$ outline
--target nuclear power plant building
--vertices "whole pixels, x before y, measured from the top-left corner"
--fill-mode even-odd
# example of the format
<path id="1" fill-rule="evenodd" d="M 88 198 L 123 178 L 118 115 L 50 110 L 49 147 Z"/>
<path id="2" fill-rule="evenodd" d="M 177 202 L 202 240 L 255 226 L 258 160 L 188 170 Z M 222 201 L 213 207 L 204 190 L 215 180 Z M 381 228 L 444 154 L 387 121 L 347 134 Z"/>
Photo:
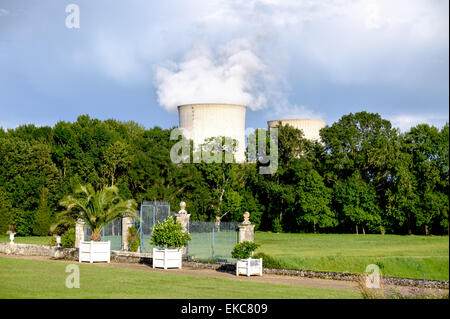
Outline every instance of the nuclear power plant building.
<path id="1" fill-rule="evenodd" d="M 228 137 L 236 140 L 238 144 L 235 154 L 236 162 L 241 163 L 245 161 L 245 125 L 246 107 L 243 105 L 209 103 L 211 104 L 188 104 L 178 106 L 179 120 L 179 126 L 183 131 L 183 135 L 187 138 L 193 140 L 194 146 L 195 147 L 203 143 L 207 138 L 223 136 Z"/>

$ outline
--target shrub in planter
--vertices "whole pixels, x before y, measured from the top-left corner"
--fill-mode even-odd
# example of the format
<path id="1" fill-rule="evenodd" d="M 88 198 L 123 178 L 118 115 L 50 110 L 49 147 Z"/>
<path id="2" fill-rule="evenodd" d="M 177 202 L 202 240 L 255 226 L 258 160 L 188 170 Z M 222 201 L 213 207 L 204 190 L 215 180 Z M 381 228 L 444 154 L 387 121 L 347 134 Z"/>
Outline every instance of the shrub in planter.
<path id="1" fill-rule="evenodd" d="M 170 249 L 181 248 L 187 245 L 191 238 L 189 233 L 185 232 L 182 225 L 174 220 L 172 216 L 169 216 L 164 222 L 160 223 L 153 227 L 153 231 L 151 240 L 151 244 L 160 248 L 168 248 Z"/>
<path id="2" fill-rule="evenodd" d="M 124 200 L 119 194 L 119 189 L 115 186 L 106 187 L 98 191 L 95 190 L 91 184 L 85 185 L 78 185 L 74 190 L 73 194 L 65 196 L 59 204 L 66 209 L 56 215 L 57 224 L 52 226 L 51 230 L 55 230 L 58 225 L 74 225 L 78 219 L 81 219 L 92 229 L 91 242 L 80 241 L 79 254 L 79 262 L 86 261 L 92 262 L 99 261 L 110 261 L 110 241 L 106 242 L 101 242 L 101 230 L 112 221 L 121 219 L 126 216 L 132 217 L 139 220 L 139 216 L 135 213 L 137 204 L 134 200 Z"/>
<path id="3" fill-rule="evenodd" d="M 260 245 L 256 243 L 247 241 L 244 241 L 244 242 L 237 244 L 233 249 L 231 253 L 232 257 L 236 259 L 246 259 L 250 258 L 253 254 L 253 253 Z"/>
<path id="4" fill-rule="evenodd" d="M 155 246 L 153 249 L 153 268 L 181 268 L 182 248 L 186 246 L 191 239 L 189 233 L 185 232 L 182 225 L 176 221 L 175 221 L 171 215 L 169 218 L 153 227 L 152 237 L 150 243 Z"/>
<path id="5" fill-rule="evenodd" d="M 241 274 L 248 275 L 246 276 L 257 275 L 262 276 L 262 258 L 257 259 L 251 258 L 254 252 L 260 245 L 253 242 L 245 241 L 244 242 L 237 244 L 232 251 L 232 257 L 237 259 L 236 266 L 236 275 L 238 276 Z"/>

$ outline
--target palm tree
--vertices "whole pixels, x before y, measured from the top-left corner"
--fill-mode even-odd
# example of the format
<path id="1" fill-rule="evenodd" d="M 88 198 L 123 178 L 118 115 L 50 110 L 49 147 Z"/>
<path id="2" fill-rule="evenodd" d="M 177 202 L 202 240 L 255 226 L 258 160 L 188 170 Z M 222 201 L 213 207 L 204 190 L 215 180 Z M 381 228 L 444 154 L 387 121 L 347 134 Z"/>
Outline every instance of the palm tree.
<path id="1" fill-rule="evenodd" d="M 137 204 L 135 200 L 124 200 L 120 197 L 118 188 L 115 186 L 106 187 L 99 191 L 95 191 L 91 184 L 79 185 L 74 189 L 74 194 L 65 196 L 59 204 L 67 209 L 55 215 L 58 221 L 52 228 L 62 224 L 72 224 L 80 218 L 92 229 L 91 241 L 100 241 L 102 228 L 112 221 L 120 219 L 127 216 L 139 219 L 139 217 L 136 213 Z"/>

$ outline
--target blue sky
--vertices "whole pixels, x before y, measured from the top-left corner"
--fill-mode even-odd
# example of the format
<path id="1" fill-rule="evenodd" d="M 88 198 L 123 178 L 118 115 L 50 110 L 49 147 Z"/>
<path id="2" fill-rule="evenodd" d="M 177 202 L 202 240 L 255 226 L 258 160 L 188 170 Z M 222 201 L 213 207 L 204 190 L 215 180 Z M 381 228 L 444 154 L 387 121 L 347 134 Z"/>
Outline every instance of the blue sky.
<path id="1" fill-rule="evenodd" d="M 80 113 L 103 119 L 133 120 L 147 127 L 159 126 L 165 129 L 179 124 L 174 105 L 198 101 L 241 103 L 248 105 L 247 127 L 264 127 L 267 120 L 286 118 L 322 118 L 330 124 L 346 114 L 363 110 L 379 113 L 403 130 L 420 122 L 441 126 L 448 120 L 449 90 L 449 2 L 445 0 L 334 0 L 329 0 L 165 1 L 161 2 L 97 0 L 49 1 L 0 0 L 0 127 L 13 128 L 21 124 L 52 125 L 61 120 L 74 121 Z M 76 3 L 80 9 L 80 29 L 66 29 L 66 5 Z"/>

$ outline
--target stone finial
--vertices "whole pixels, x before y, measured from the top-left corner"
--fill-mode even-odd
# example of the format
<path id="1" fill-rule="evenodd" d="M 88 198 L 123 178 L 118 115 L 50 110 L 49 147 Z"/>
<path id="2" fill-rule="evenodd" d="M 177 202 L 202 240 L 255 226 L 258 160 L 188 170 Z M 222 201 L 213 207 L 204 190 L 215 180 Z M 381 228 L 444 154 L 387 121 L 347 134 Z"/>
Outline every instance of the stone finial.
<path id="1" fill-rule="evenodd" d="M 185 214 L 188 212 L 184 209 L 186 208 L 186 203 L 183 201 L 181 201 L 180 204 L 180 211 L 177 213 L 181 214 Z"/>
<path id="2" fill-rule="evenodd" d="M 184 232 L 188 232 L 189 222 L 190 216 L 184 208 L 186 207 L 186 204 L 183 202 L 181 202 L 180 205 L 181 210 L 177 213 L 175 213 L 176 218 L 177 222 L 178 222 L 182 225 L 183 229 Z M 183 257 L 184 256 L 186 255 L 186 247 L 183 247 L 182 250 Z"/>
<path id="3" fill-rule="evenodd" d="M 243 217 L 244 215 L 244 220 L 243 224 L 250 224 L 251 222 L 249 220 L 250 214 L 247 210 L 245 213 L 244 211 Z"/>

